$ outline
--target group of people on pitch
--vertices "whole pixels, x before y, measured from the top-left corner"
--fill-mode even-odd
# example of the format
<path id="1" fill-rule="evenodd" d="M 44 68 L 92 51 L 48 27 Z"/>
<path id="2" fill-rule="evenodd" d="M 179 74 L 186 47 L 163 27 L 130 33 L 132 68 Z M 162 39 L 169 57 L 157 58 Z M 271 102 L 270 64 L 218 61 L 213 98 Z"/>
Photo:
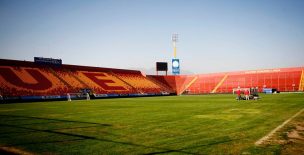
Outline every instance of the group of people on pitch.
<path id="1" fill-rule="evenodd" d="M 237 89 L 236 92 L 237 96 L 237 100 L 243 100 L 244 98 L 243 99 L 242 94 L 244 94 L 245 98 L 245 100 L 249 100 L 249 97 L 250 93 L 249 89 L 245 89 L 244 91 L 241 91 L 241 89 Z"/>

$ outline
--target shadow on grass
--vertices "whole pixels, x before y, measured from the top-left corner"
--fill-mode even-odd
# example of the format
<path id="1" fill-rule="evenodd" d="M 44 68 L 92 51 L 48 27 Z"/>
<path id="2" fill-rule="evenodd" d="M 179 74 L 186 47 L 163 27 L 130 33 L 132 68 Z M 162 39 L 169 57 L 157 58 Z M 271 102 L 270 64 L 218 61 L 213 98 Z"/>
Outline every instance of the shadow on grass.
<path id="1" fill-rule="evenodd" d="M 90 122 L 76 121 L 70 120 L 66 120 L 47 118 L 34 117 L 30 116 L 10 115 L 0 115 L 4 121 L 6 117 L 9 120 L 14 120 L 10 118 L 16 118 L 19 120 L 27 119 L 32 121 L 39 120 L 48 121 L 46 122 L 27 124 L 18 123 L 14 124 L 5 124 L 5 122 L 0 122 L 0 128 L 6 127 L 19 130 L 23 130 L 25 131 L 7 132 L 0 133 L 2 135 L 5 137 L 9 137 L 10 134 L 24 134 L 41 132 L 50 134 L 54 134 L 60 136 L 64 136 L 71 137 L 71 139 L 66 138 L 62 140 L 51 140 L 40 142 L 30 142 L 9 144 L 5 146 L 17 146 L 38 145 L 52 143 L 77 142 L 75 141 L 94 140 L 104 142 L 113 143 L 121 145 L 125 145 L 147 149 L 152 149 L 156 151 L 148 153 L 146 153 L 150 155 L 157 154 L 173 153 L 192 154 L 199 154 L 188 151 L 184 151 L 186 150 L 193 149 L 204 146 L 208 146 L 215 145 L 228 142 L 233 141 L 232 139 L 228 139 L 220 140 L 197 146 L 178 149 L 170 149 L 161 147 L 149 146 L 133 143 L 132 142 L 116 141 L 111 139 L 101 138 L 96 136 L 92 136 L 73 133 L 58 131 L 59 130 L 66 130 L 83 129 L 95 127 L 99 127 L 103 128 L 112 126 L 111 124 L 107 124 Z M 46 125 L 51 123 L 71 123 L 82 124 L 82 126 L 71 127 L 67 127 L 52 129 L 38 129 L 34 127 L 27 127 L 24 125 Z M 116 135 L 112 133 L 106 132 L 102 132 L 105 134 L 118 137 L 122 137 L 120 135 Z"/>
<path id="2" fill-rule="evenodd" d="M 214 145 L 221 144 L 229 142 L 236 140 L 239 140 L 237 139 L 233 139 L 227 138 L 229 139 L 224 140 L 226 139 L 220 140 L 216 140 L 213 142 L 208 143 L 200 145 L 196 145 L 192 147 L 187 147 L 179 149 L 173 150 L 169 150 L 157 152 L 155 152 L 144 154 L 147 155 L 163 154 L 164 154 L 176 152 L 180 152 L 184 153 L 188 151 L 184 151 L 186 150 L 198 148 L 206 146 L 210 146 Z M 193 154 L 202 154 L 200 153 L 190 153 Z M 224 137 L 219 137 L 219 139 L 222 138 Z"/>
<path id="3" fill-rule="evenodd" d="M 50 118 L 44 118 L 38 117 L 28 116 L 12 115 L 0 115 L 0 117 L 16 118 L 21 119 L 29 119 L 33 120 L 31 119 L 42 120 L 55 121 L 60 122 L 75 123 L 91 124 L 103 126 L 112 126 L 109 124 L 105 124 L 90 122 L 77 121 L 69 120 L 56 119 Z"/>

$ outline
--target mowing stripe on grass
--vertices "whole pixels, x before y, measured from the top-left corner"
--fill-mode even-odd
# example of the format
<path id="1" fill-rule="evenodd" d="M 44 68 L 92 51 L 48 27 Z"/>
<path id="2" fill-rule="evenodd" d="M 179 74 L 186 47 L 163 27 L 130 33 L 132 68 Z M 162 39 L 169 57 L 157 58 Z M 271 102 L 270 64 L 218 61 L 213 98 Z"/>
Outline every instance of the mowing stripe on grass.
<path id="1" fill-rule="evenodd" d="M 294 115 L 288 119 L 284 122 L 269 133 L 268 134 L 257 141 L 256 140 L 255 145 L 259 146 L 260 145 L 262 144 L 272 136 L 276 131 L 280 129 L 284 126 L 290 121 L 296 117 L 301 113 L 304 111 L 304 108 L 302 109 Z"/>

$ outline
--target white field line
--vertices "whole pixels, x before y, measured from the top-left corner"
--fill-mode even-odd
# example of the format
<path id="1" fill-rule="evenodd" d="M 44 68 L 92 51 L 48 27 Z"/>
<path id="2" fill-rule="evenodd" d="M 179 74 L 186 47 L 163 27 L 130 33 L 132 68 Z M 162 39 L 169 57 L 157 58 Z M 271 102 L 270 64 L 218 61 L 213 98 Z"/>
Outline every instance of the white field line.
<path id="1" fill-rule="evenodd" d="M 268 134 L 257 141 L 256 140 L 255 145 L 257 145 L 257 146 L 262 144 L 272 136 L 273 136 L 273 135 L 276 131 L 280 129 L 284 126 L 290 121 L 296 117 L 301 113 L 304 111 L 304 108 L 302 109 L 294 115 L 284 122 L 269 133 Z"/>
<path id="2" fill-rule="evenodd" d="M 24 155 L 34 155 L 34 154 L 20 149 L 12 147 L 0 147 L 0 150 L 4 150 L 3 151 L 8 153 L 9 154 Z"/>

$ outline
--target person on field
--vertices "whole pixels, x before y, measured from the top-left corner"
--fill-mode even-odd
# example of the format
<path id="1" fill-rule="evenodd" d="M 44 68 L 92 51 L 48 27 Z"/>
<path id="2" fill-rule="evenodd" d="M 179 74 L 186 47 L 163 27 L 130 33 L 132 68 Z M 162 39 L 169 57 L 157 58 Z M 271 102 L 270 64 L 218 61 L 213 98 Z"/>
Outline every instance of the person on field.
<path id="1" fill-rule="evenodd" d="M 4 99 L 2 95 L 0 93 L 0 103 L 4 103 Z"/>
<path id="2" fill-rule="evenodd" d="M 90 100 L 90 98 L 89 93 L 86 93 L 86 99 L 89 100 Z"/>
<path id="3" fill-rule="evenodd" d="M 241 90 L 239 89 L 238 88 L 236 92 L 237 96 L 237 100 L 240 100 L 241 98 Z"/>
<path id="4" fill-rule="evenodd" d="M 67 93 L 67 97 L 68 101 L 71 101 L 71 97 L 69 93 Z"/>
<path id="5" fill-rule="evenodd" d="M 249 93 L 250 93 L 248 89 L 247 88 L 244 92 L 245 98 L 247 100 L 249 100 Z"/>

